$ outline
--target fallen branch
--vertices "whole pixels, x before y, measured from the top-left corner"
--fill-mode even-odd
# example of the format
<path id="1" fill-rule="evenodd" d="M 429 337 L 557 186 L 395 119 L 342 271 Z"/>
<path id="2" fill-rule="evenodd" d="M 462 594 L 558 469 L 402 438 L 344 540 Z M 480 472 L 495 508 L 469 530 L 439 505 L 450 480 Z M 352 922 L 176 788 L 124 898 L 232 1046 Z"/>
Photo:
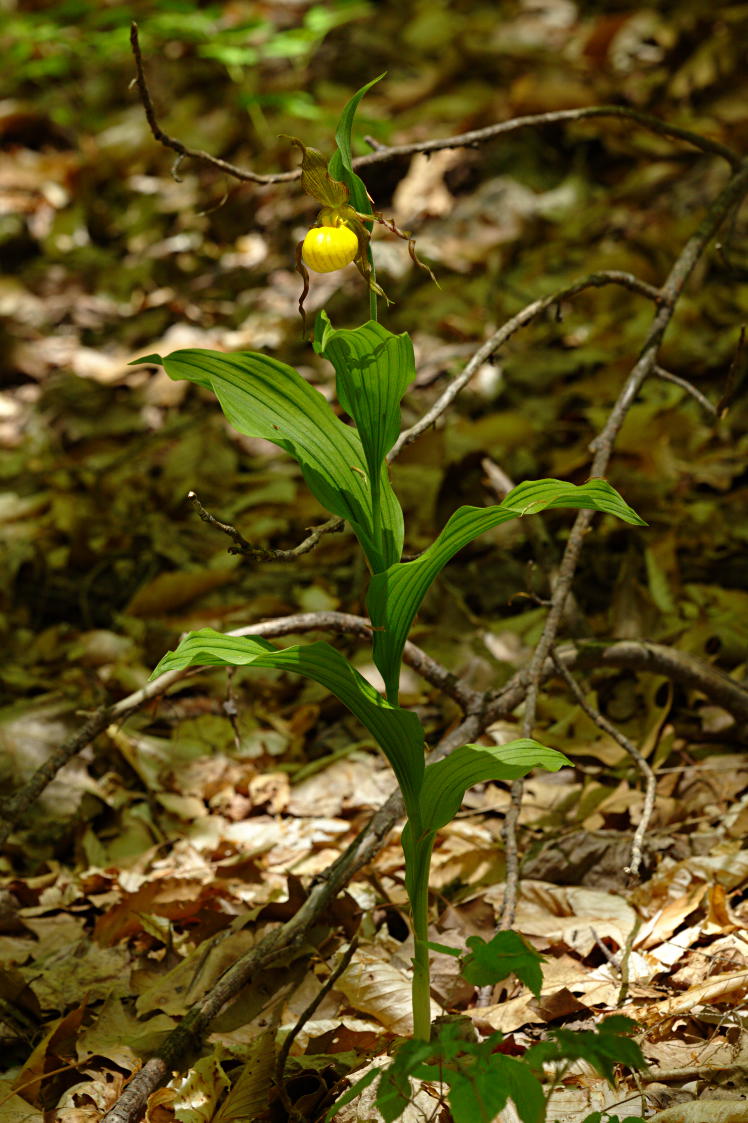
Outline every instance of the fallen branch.
<path id="1" fill-rule="evenodd" d="M 692 1101 L 671 1107 L 651 1117 L 650 1123 L 748 1123 L 748 1101 L 736 1097 L 731 1099 L 706 1099 L 699 1097 Z"/>
<path id="2" fill-rule="evenodd" d="M 725 145 L 678 126 L 671 125 L 649 114 L 624 106 L 610 105 L 585 107 L 524 116 L 448 137 L 390 146 L 377 144 L 373 152 L 353 160 L 353 167 L 357 169 L 412 155 L 462 147 L 475 147 L 521 129 L 554 124 L 568 123 L 595 118 L 615 118 L 632 121 L 647 131 L 686 143 L 705 153 L 723 158 L 735 169 L 740 165 L 741 157 Z M 287 172 L 261 174 L 239 166 L 202 150 L 192 148 L 166 132 L 158 122 L 145 74 L 137 23 L 131 23 L 130 39 L 136 70 L 135 80 L 148 124 L 154 137 L 159 143 L 177 153 L 177 165 L 186 158 L 199 160 L 241 181 L 266 185 L 297 180 L 301 174 L 300 168 Z"/>
<path id="3" fill-rule="evenodd" d="M 684 287 L 693 269 L 726 218 L 748 193 L 748 161 L 744 161 L 715 200 L 710 205 L 704 217 L 677 257 L 659 293 L 658 305 L 638 359 L 628 376 L 603 428 L 589 447 L 594 454 L 590 472 L 590 477 L 604 477 L 611 459 L 616 438 L 630 408 L 644 383 L 656 368 L 660 346 Z M 575 520 L 554 583 L 551 604 L 542 634 L 531 659 L 522 735 L 530 738 L 534 729 L 538 695 L 545 663 L 555 643 L 586 535 L 593 518 L 593 511 L 581 510 Z M 522 781 L 516 781 L 512 789 L 512 799 L 504 824 L 507 878 L 501 918 L 502 926 L 511 926 L 516 908 L 519 874 L 519 862 L 516 835 L 523 789 Z"/>

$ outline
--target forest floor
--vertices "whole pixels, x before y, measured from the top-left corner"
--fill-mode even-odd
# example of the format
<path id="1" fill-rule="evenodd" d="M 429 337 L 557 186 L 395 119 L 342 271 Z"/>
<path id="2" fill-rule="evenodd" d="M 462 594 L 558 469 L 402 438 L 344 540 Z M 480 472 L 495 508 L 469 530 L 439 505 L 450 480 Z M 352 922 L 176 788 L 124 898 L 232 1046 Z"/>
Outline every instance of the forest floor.
<path id="1" fill-rule="evenodd" d="M 200 519 L 187 493 L 262 549 L 290 549 L 326 517 L 285 452 L 231 431 L 210 394 L 131 360 L 184 347 L 264 351 L 292 364 L 331 401 L 333 373 L 301 338 L 294 247 L 316 214 L 297 182 L 239 183 L 212 166 L 185 159 L 172 179 L 173 156 L 152 137 L 132 77 L 128 19 L 137 14 L 151 89 L 163 127 L 186 143 L 263 173 L 294 170 L 299 158 L 282 133 L 330 152 L 336 114 L 360 83 L 388 71 L 361 106 L 359 132 L 387 145 L 450 135 L 527 114 L 616 102 L 746 152 L 745 7 L 625 11 L 561 2 L 507 4 L 498 34 L 494 5 L 403 5 L 218 3 L 184 13 L 176 3 L 100 6 L 79 0 L 64 19 L 52 9 L 11 15 L 0 117 L 0 535 L 0 635 L 0 781 L 15 791 L 94 713 L 142 689 L 153 667 L 184 631 L 208 625 L 226 631 L 301 613 L 365 613 L 366 571 L 345 531 L 290 563 L 230 555 L 226 535 Z M 553 1026 L 588 1029 L 610 1011 L 632 1016 L 649 1070 L 610 1087 L 580 1062 L 553 1095 L 548 1119 L 577 1123 L 594 1111 L 637 1117 L 701 1101 L 699 1120 L 747 1120 L 748 872 L 746 402 L 740 326 L 748 316 L 746 221 L 735 214 L 697 264 L 659 354 L 668 377 L 649 378 L 625 417 L 607 477 L 649 526 L 640 529 L 601 518 L 587 538 L 558 642 L 593 645 L 654 644 L 671 652 L 681 671 L 593 661 L 574 673 L 586 707 L 560 676 L 542 686 L 534 736 L 570 757 L 574 767 L 528 780 L 519 825 L 522 876 L 514 928 L 546 956 L 540 1000 L 517 980 L 477 994 L 448 954 L 433 954 L 434 1009 L 466 1014 L 481 1034 L 501 1029 L 516 1056 Z M 61 768 L 12 833 L 0 862 L 0 1118 L 11 1123 L 95 1123 L 226 968 L 290 918 L 393 791 L 393 774 L 359 724 L 321 688 L 281 673 L 212 670 L 187 678 L 122 722 L 113 720 Z M 419 375 L 403 401 L 404 428 L 425 414 L 484 341 L 527 304 L 601 270 L 624 270 L 657 287 L 730 175 L 724 159 L 622 120 L 594 119 L 521 129 L 487 144 L 376 164 L 364 176 L 378 207 L 412 231 L 441 288 L 412 265 L 406 246 L 380 230 L 373 241 L 379 279 L 395 301 L 382 322 L 413 337 Z M 639 294 L 609 285 L 558 303 L 483 364 L 447 413 L 396 460 L 391 477 L 406 514 L 406 554 L 424 550 L 458 505 L 498 503 L 505 482 L 550 476 L 582 483 L 590 472 L 590 442 L 604 423 L 647 333 L 653 309 Z M 296 948 L 254 978 L 208 1028 L 202 1053 L 150 1101 L 150 1123 L 210 1123 L 237 1069 L 295 1026 L 298 1031 L 286 1065 L 287 1097 L 304 1119 L 320 1120 L 349 1073 L 411 1031 L 409 932 L 399 831 L 393 831 Z M 489 533 L 458 554 L 426 599 L 411 639 L 474 691 L 499 690 L 527 665 L 546 622 L 548 598 L 573 520 L 555 510 Z M 502 829 L 510 798 L 507 784 L 477 786 L 436 842 L 431 883 L 432 940 L 453 947 L 496 931 L 507 878 Z M 325 307 L 337 327 L 367 318 L 365 287 L 353 267 L 313 279 L 309 312 Z M 460 722 L 460 704 L 407 666 L 400 701 L 420 715 L 433 746 Z M 374 683 L 378 679 L 366 641 L 320 628 Z M 654 807 L 646 807 L 644 775 L 591 708 L 636 746 L 656 776 Z M 358 950 L 309 1020 L 297 1022 L 358 931 Z M 495 744 L 521 735 L 522 705 L 482 731 Z M 272 1086 L 272 1058 L 263 1054 L 268 1120 L 290 1118 Z M 451 1118 L 427 1088 L 409 1118 Z M 647 823 L 638 877 L 627 872 L 642 815 Z"/>

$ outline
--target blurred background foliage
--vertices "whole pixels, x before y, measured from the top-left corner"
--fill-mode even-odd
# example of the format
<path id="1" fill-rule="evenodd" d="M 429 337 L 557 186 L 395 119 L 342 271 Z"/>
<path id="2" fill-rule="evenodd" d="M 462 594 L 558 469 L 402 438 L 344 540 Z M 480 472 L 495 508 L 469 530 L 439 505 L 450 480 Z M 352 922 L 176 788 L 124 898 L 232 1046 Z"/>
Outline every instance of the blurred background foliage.
<path id="1" fill-rule="evenodd" d="M 315 608 L 361 609 L 365 580 L 346 536 L 334 536 L 293 566 L 248 564 L 226 555 L 227 541 L 197 518 L 184 496 L 194 487 L 204 504 L 260 545 L 289 547 L 323 517 L 284 455 L 229 432 L 210 399 L 147 368 L 126 366 L 137 355 L 189 346 L 266 350 L 297 366 L 329 396 L 330 374 L 300 339 L 293 252 L 316 211 L 295 182 L 264 186 L 236 182 L 215 168 L 185 159 L 173 178 L 174 155 L 153 140 L 134 86 L 128 27 L 137 18 L 152 96 L 163 128 L 183 142 L 259 172 L 290 171 L 298 162 L 283 133 L 329 152 L 337 114 L 354 89 L 384 70 L 387 74 L 361 105 L 357 149 L 448 135 L 524 114 L 603 103 L 634 106 L 745 151 L 748 134 L 745 57 L 748 5 L 689 0 L 647 5 L 540 0 L 397 0 L 170 2 L 1 2 L 0 147 L 0 517 L 3 539 L 0 629 L 6 656 L 0 668 L 7 769 L 15 777 L 29 770 L 13 724 L 30 707 L 56 702 L 67 717 L 137 686 L 181 630 L 206 623 L 225 629 L 277 614 Z M 526 303 L 594 270 L 615 267 L 658 285 L 728 173 L 721 161 L 620 120 L 526 128 L 483 146 L 375 165 L 364 176 L 377 205 L 414 232 L 442 288 L 411 267 L 405 247 L 380 232 L 374 245 L 380 279 L 396 303 L 382 318 L 389 329 L 413 333 L 419 361 L 419 381 L 405 400 L 404 421 L 415 421 L 491 331 Z M 604 521 L 585 549 L 569 631 L 575 635 L 651 639 L 674 643 L 741 675 L 748 638 L 746 407 L 740 396 L 719 424 L 677 385 L 651 380 L 628 415 L 609 477 L 651 525 L 640 533 Z M 587 293 L 513 338 L 494 364 L 485 365 L 444 423 L 408 450 L 393 472 L 408 516 L 408 549 L 422 549 L 458 504 L 496 502 L 484 464 L 489 457 L 515 480 L 550 475 L 583 481 L 590 462 L 588 447 L 636 356 L 652 312 L 642 299 L 612 287 Z M 542 625 L 541 597 L 570 522 L 551 513 L 544 548 L 522 527 L 498 531 L 462 553 L 424 608 L 415 639 L 479 684 L 506 679 Z M 698 266 L 666 341 L 662 361 L 718 403 L 748 310 L 746 222 L 738 218 Z M 367 298 L 353 270 L 314 280 L 310 306 L 325 306 L 338 326 L 364 320 Z M 654 695 L 629 713 L 634 739 L 651 720 Z M 559 725 L 552 701 L 540 720 Z M 276 707 L 297 704 L 287 686 Z M 251 711 L 258 693 L 249 687 L 243 704 Z"/>

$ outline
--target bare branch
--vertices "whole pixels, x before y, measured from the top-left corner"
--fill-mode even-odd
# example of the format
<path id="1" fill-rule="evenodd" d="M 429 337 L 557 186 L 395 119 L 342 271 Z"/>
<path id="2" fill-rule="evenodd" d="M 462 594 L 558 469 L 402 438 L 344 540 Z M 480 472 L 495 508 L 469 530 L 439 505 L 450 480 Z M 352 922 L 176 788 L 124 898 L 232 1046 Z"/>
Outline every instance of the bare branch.
<path id="1" fill-rule="evenodd" d="M 300 177 L 300 170 L 265 175 L 249 171 L 204 151 L 191 148 L 165 132 L 158 123 L 145 75 L 139 40 L 137 23 L 131 22 L 130 40 L 136 68 L 136 82 L 146 117 L 153 136 L 160 143 L 178 154 L 173 170 L 174 177 L 178 179 L 178 166 L 184 158 L 197 159 L 241 181 L 268 184 L 293 181 Z"/>
<path id="2" fill-rule="evenodd" d="M 716 410 L 718 418 L 724 417 L 743 389 L 748 369 L 748 348 L 746 348 L 746 326 L 742 325 L 740 329 L 737 346 L 727 374 L 724 392 L 717 405 Z"/>
<path id="3" fill-rule="evenodd" d="M 393 146 L 380 146 L 375 151 L 352 161 L 356 168 L 369 166 L 391 159 L 419 153 L 427 153 L 449 148 L 474 147 L 523 128 L 578 121 L 593 118 L 616 118 L 634 121 L 643 128 L 657 134 L 682 141 L 706 153 L 722 157 L 735 169 L 741 165 L 741 156 L 725 145 L 678 126 L 674 126 L 651 115 L 625 106 L 608 105 L 561 110 L 515 118 L 479 129 L 445 138 L 417 142 Z"/>
<path id="4" fill-rule="evenodd" d="M 709 207 L 703 219 L 676 259 L 661 290 L 656 312 L 638 359 L 627 378 L 603 428 L 590 446 L 594 453 L 590 477 L 604 477 L 613 452 L 614 443 L 628 411 L 646 379 L 655 369 L 660 345 L 686 282 L 697 262 L 729 213 L 748 194 L 748 161 L 745 161 Z M 531 659 L 522 734 L 530 737 L 534 728 L 538 696 L 544 666 L 556 639 L 584 541 L 593 517 L 593 511 L 580 510 L 574 522 L 555 581 L 551 604 L 542 634 Z M 516 831 L 523 788 L 520 780 L 512 788 L 512 802 L 504 823 L 507 877 L 501 919 L 503 925 L 510 926 L 515 914 L 519 875 Z"/>
<path id="5" fill-rule="evenodd" d="M 463 147 L 475 147 L 524 128 L 571 122 L 594 118 L 615 118 L 633 121 L 646 130 L 662 136 L 682 141 L 708 154 L 723 157 L 734 169 L 740 166 L 741 157 L 727 146 L 686 129 L 672 125 L 649 114 L 624 106 L 593 106 L 518 117 L 483 128 L 447 137 L 392 146 L 381 145 L 367 138 L 374 151 L 352 161 L 356 169 L 416 154 Z M 132 22 L 130 39 L 136 70 L 136 82 L 149 126 L 154 137 L 158 142 L 178 153 L 174 173 L 183 159 L 197 159 L 241 181 L 268 184 L 293 181 L 300 178 L 300 169 L 282 173 L 261 174 L 238 166 L 202 150 L 193 149 L 164 131 L 158 122 L 145 75 L 137 24 Z"/>
<path id="6" fill-rule="evenodd" d="M 190 491 L 187 497 L 196 509 L 199 516 L 203 521 L 227 534 L 235 544 L 228 552 L 232 554 L 240 554 L 251 557 L 255 561 L 269 560 L 276 561 L 287 561 L 292 560 L 312 550 L 325 534 L 342 530 L 346 524 L 343 519 L 335 517 L 311 530 L 310 534 L 295 547 L 284 550 L 280 550 L 257 546 L 251 543 L 232 525 L 219 520 L 204 507 L 194 491 Z"/>
<path id="7" fill-rule="evenodd" d="M 637 876 L 641 865 L 643 841 L 653 813 L 656 793 L 656 780 L 653 770 L 636 745 L 592 706 L 588 702 L 578 684 L 569 670 L 553 651 L 551 657 L 555 667 L 564 679 L 582 709 L 599 728 L 610 735 L 624 750 L 630 756 L 645 779 L 645 793 L 644 804 L 640 820 L 633 837 L 629 867 L 623 871 Z"/>
<path id="8" fill-rule="evenodd" d="M 295 1024 L 286 1036 L 279 1051 L 276 1063 L 275 1074 L 276 1083 L 285 1109 L 289 1115 L 289 1120 L 294 1120 L 304 1123 L 303 1119 L 294 1108 L 285 1090 L 284 1079 L 285 1069 L 291 1047 L 299 1032 L 314 1014 L 322 1001 L 349 965 L 358 947 L 358 938 L 354 937 L 339 961 L 317 993 L 311 1000 L 299 1016 Z"/>
<path id="9" fill-rule="evenodd" d="M 653 373 L 663 381 L 667 381 L 678 386 L 684 390 L 697 401 L 702 408 L 713 420 L 717 420 L 717 409 L 702 392 L 689 381 L 681 377 L 674 374 L 657 364 L 653 369 Z"/>
<path id="10" fill-rule="evenodd" d="M 688 689 L 696 690 L 731 714 L 738 725 L 748 725 L 748 687 L 730 677 L 710 664 L 702 661 L 685 652 L 660 644 L 637 641 L 620 641 L 609 646 L 592 644 L 561 649 L 556 652 L 568 667 L 594 665 L 609 666 L 661 674 Z"/>
<path id="11" fill-rule="evenodd" d="M 479 347 L 460 374 L 454 379 L 433 406 L 409 429 L 401 433 L 387 458 L 390 462 L 397 457 L 404 447 L 411 443 L 435 422 L 446 411 L 457 396 L 483 364 L 503 346 L 518 330 L 530 323 L 549 308 L 580 293 L 586 289 L 614 284 L 622 286 L 655 302 L 661 299 L 660 290 L 642 281 L 632 274 L 611 270 L 591 274 L 547 296 L 534 301 L 506 322 Z"/>

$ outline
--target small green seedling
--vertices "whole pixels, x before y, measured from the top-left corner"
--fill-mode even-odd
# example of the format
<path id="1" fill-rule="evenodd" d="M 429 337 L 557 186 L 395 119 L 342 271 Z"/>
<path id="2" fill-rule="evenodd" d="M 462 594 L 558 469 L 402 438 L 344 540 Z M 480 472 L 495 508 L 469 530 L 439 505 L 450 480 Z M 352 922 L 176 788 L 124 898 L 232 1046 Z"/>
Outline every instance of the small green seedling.
<path id="1" fill-rule="evenodd" d="M 280 648 L 258 636 L 232 637 L 207 628 L 191 633 L 158 663 L 154 675 L 191 666 L 241 666 L 296 671 L 328 688 L 367 727 L 392 767 L 403 795 L 407 818 L 402 837 L 414 938 L 412 994 L 414 1041 L 390 1077 L 400 1091 L 408 1085 L 406 1072 L 431 1071 L 428 911 L 429 868 L 436 833 L 456 816 L 467 788 L 487 780 L 514 781 L 537 767 L 555 771 L 570 762 L 560 753 L 526 737 L 501 746 L 465 744 L 435 763 L 424 763 L 424 731 L 417 716 L 399 706 L 398 691 L 403 650 L 412 622 L 431 584 L 458 551 L 494 526 L 550 508 L 592 509 L 613 515 L 632 525 L 644 522 L 605 480 L 595 478 L 579 486 L 550 478 L 521 483 L 498 505 L 486 508 L 465 506 L 455 512 L 432 544 L 415 561 L 401 562 L 404 536 L 403 513 L 390 481 L 386 457 L 400 432 L 400 401 L 416 374 L 412 342 L 407 334 L 394 335 L 372 318 L 357 329 L 335 329 L 324 313 L 318 318 L 313 348 L 335 368 L 338 403 L 356 426 L 345 425 L 324 397 L 294 369 L 269 355 L 254 352 L 222 353 L 194 348 L 138 361 L 161 364 L 172 379 L 186 379 L 214 392 L 227 419 L 241 434 L 273 442 L 295 458 L 312 493 L 327 511 L 345 520 L 358 539 L 372 575 L 366 603 L 373 627 L 373 657 L 386 685 L 385 698 L 329 643 L 319 642 Z M 351 125 L 364 86 L 345 107 L 336 136 L 337 150 L 325 170 L 317 157 L 304 150 L 317 195 L 337 212 L 322 216 L 330 230 L 343 224 L 356 235 L 359 269 L 368 282 L 375 314 L 378 289 L 370 264 L 368 239 L 360 234 L 374 218 L 364 186 L 351 167 Z M 534 1078 L 527 1067 L 499 1053 L 495 1059 L 482 1045 L 469 1064 L 480 1073 L 501 1064 L 513 1097 L 526 1094 L 533 1105 L 538 1103 L 522 1084 Z M 457 1044 L 444 1040 L 443 1066 L 454 1068 L 453 1096 L 464 1101 L 471 1080 L 452 1061 Z M 468 977 L 484 978 L 486 952 L 475 945 L 464 962 Z M 538 981 L 536 970 L 524 979 L 534 988 Z M 314 267 L 319 244 L 306 259 Z M 520 971 L 507 951 L 509 971 Z M 539 1118 L 535 1107 L 523 1119 Z"/>

